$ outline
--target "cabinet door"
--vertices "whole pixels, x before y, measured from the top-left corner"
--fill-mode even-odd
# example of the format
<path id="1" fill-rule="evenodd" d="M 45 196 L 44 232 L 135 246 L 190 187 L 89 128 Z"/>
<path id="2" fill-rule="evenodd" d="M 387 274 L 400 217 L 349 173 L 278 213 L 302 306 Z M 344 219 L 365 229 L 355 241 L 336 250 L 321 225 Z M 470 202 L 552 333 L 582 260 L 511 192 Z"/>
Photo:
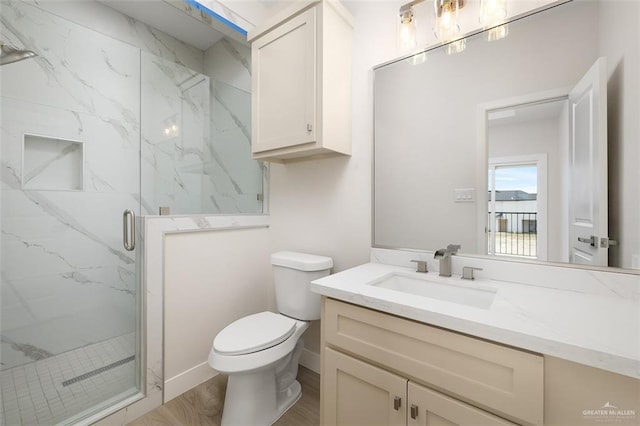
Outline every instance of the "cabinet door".
<path id="1" fill-rule="evenodd" d="M 326 347 L 324 351 L 323 406 L 323 424 L 328 425 L 370 426 L 379 425 L 406 425 L 406 392 L 407 380 L 381 369 Z"/>
<path id="2" fill-rule="evenodd" d="M 513 426 L 513 423 L 467 404 L 411 382 L 408 382 L 408 409 L 409 413 L 408 418 L 408 425 L 443 426 Z"/>
<path id="3" fill-rule="evenodd" d="M 309 143 L 316 141 L 316 8 L 312 8 L 272 30 L 252 43 L 252 149 L 254 153 Z"/>

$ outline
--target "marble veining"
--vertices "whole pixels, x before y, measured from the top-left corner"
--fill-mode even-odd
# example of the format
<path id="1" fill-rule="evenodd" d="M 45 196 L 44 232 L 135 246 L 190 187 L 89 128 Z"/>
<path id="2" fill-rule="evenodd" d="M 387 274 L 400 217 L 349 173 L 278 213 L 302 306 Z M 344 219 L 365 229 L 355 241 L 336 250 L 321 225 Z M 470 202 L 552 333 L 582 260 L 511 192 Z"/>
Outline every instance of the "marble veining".
<path id="1" fill-rule="evenodd" d="M 165 60 L 143 53 L 142 94 L 143 117 L 142 121 L 143 159 L 143 205 L 148 213 L 155 212 L 159 206 L 169 206 L 172 214 L 195 213 L 261 213 L 262 205 L 257 196 L 262 190 L 261 186 L 266 174 L 265 165 L 250 160 L 250 95 L 224 83 L 211 80 L 207 77 Z M 240 53 L 230 42 L 223 40 L 216 44 L 226 44 L 241 58 Z M 238 59 L 237 67 L 241 68 L 243 59 Z"/>
<path id="2" fill-rule="evenodd" d="M 132 332 L 135 326 L 134 301 L 136 292 L 135 257 L 121 246 L 122 210 L 137 205 L 139 134 L 139 49 L 63 19 L 42 9 L 36 2 L 5 1 L 0 19 L 4 40 L 38 52 L 38 57 L 3 67 L 0 99 L 3 116 L 0 124 L 2 201 L 2 371 L 36 359 L 50 357 L 90 343 Z M 80 187 L 71 186 L 72 191 L 42 188 L 49 175 L 67 166 L 74 155 L 82 162 L 75 172 L 81 175 Z M 24 150 L 34 161 L 23 162 Z"/>
<path id="3" fill-rule="evenodd" d="M 223 39 L 219 42 L 226 52 L 227 52 L 231 55 L 236 62 L 241 64 L 245 72 L 250 76 L 251 74 L 251 67 L 250 60 L 247 56 L 240 52 L 240 50 L 230 41 L 226 39 Z"/>
<path id="4" fill-rule="evenodd" d="M 21 44 L 40 55 L 15 67 L 3 69 L 2 90 L 3 96 L 91 114 L 99 114 L 130 121 L 138 118 L 135 91 L 138 79 L 137 62 L 138 50 L 125 44 L 72 24 L 59 25 L 62 20 L 38 8 L 21 2 L 7 1 L 3 6 L 2 23 Z M 8 84 L 23 78 L 31 83 L 27 85 Z M 105 56 L 109 58 L 110 67 L 98 65 L 105 64 Z M 95 44 L 103 47 L 99 52 L 94 48 Z M 87 62 L 96 66 L 87 67 Z M 112 72 L 117 67 L 119 73 Z"/>
<path id="5" fill-rule="evenodd" d="M 1 338 L 2 343 L 6 343 L 10 344 L 12 349 L 23 354 L 23 356 L 31 360 L 36 361 L 44 359 L 55 355 L 41 348 L 39 348 L 31 344 L 14 342 L 6 337 Z"/>

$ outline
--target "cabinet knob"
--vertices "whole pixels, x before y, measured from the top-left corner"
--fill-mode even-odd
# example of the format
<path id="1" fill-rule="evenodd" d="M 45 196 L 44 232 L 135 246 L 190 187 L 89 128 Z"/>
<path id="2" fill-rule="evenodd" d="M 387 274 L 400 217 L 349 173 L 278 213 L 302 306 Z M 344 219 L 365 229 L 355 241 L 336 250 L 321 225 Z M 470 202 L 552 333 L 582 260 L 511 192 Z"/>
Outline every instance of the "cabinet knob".
<path id="1" fill-rule="evenodd" d="M 413 404 L 412 404 L 410 408 L 410 415 L 412 419 L 416 419 L 418 416 L 418 412 L 419 408 L 417 405 Z"/>
<path id="2" fill-rule="evenodd" d="M 397 396 L 395 396 L 393 405 L 394 409 L 394 410 L 398 411 L 401 406 L 401 397 Z"/>
<path id="3" fill-rule="evenodd" d="M 307 124 L 307 131 L 310 132 L 311 132 L 313 128 L 312 124 Z"/>

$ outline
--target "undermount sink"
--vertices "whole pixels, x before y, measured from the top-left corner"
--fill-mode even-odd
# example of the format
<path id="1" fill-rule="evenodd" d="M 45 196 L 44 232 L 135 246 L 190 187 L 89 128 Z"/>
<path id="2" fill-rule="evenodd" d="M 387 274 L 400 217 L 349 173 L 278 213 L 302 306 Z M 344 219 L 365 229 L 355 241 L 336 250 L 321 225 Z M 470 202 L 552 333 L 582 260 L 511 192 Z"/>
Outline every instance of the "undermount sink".
<path id="1" fill-rule="evenodd" d="M 426 275 L 419 277 L 399 272 L 394 272 L 367 284 L 368 285 L 413 295 L 485 309 L 489 309 L 494 299 L 496 293 L 496 289 L 488 289 L 461 285 L 451 282 L 457 278 L 449 278 L 433 277 Z"/>

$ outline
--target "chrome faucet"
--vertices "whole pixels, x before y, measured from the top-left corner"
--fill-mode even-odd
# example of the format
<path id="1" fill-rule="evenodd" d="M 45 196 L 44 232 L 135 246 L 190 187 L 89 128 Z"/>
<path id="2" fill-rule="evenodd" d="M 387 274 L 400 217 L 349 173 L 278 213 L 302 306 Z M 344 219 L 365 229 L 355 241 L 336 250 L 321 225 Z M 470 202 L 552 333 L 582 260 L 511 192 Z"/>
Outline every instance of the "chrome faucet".
<path id="1" fill-rule="evenodd" d="M 449 277 L 452 275 L 451 270 L 451 256 L 456 253 L 462 246 L 454 244 L 449 244 L 446 249 L 440 249 L 435 252 L 434 259 L 439 259 L 439 275 L 445 277 Z"/>

